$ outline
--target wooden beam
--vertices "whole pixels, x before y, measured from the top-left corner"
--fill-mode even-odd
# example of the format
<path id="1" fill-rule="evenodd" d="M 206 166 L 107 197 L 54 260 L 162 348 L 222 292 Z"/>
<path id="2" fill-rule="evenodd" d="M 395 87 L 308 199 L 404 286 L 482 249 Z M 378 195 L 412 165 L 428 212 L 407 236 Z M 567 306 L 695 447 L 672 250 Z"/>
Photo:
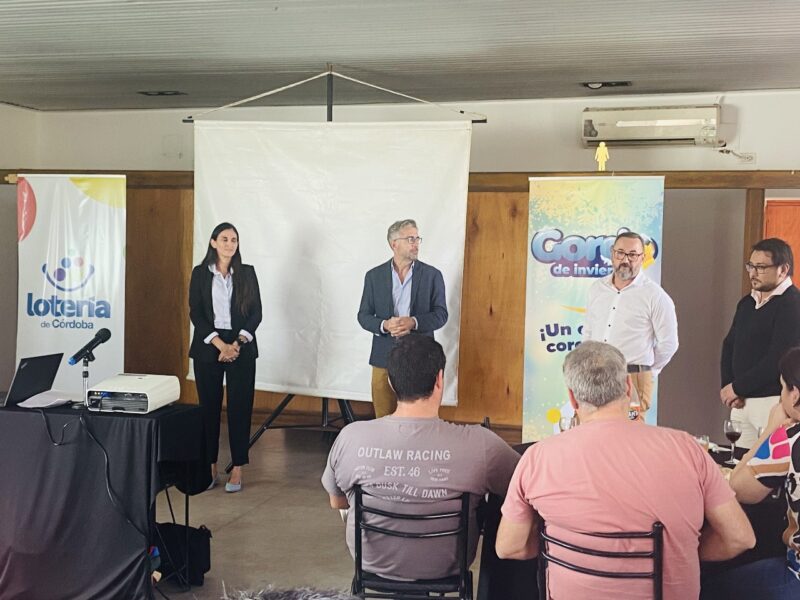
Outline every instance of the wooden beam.
<path id="1" fill-rule="evenodd" d="M 745 216 L 743 242 L 743 264 L 749 260 L 752 246 L 763 238 L 764 228 L 765 196 L 765 191 L 762 187 L 761 189 L 747 189 L 746 195 Z M 746 271 L 742 269 L 742 294 L 748 294 L 751 288 L 749 277 Z"/>
<path id="2" fill-rule="evenodd" d="M 469 177 L 469 192 L 528 192 L 528 177 L 662 176 L 665 176 L 665 189 L 800 189 L 800 171 L 657 171 L 593 172 L 523 172 L 471 173 Z M 10 175 L 30 173 L 70 173 L 80 172 L 96 174 L 118 174 L 127 175 L 129 188 L 148 189 L 194 189 L 194 171 L 142 171 L 81 169 L 0 169 L 0 184 Z"/>
<path id="3" fill-rule="evenodd" d="M 16 184 L 16 179 L 11 182 L 8 178 L 26 174 L 61 174 L 80 173 L 125 175 L 127 179 L 127 189 L 194 189 L 194 171 L 138 171 L 83 169 L 48 169 L 44 170 L 28 169 L 18 169 L 4 170 L 0 169 L 0 182 L 6 182 L 10 184 Z"/>
<path id="4" fill-rule="evenodd" d="M 469 191 L 476 192 L 502 191 L 507 192 L 527 192 L 529 188 L 528 177 L 588 177 L 641 176 L 665 176 L 665 189 L 747 189 L 751 188 L 784 189 L 800 188 L 800 171 L 790 171 L 637 171 L 615 172 L 529 172 L 471 173 L 469 179 Z"/>

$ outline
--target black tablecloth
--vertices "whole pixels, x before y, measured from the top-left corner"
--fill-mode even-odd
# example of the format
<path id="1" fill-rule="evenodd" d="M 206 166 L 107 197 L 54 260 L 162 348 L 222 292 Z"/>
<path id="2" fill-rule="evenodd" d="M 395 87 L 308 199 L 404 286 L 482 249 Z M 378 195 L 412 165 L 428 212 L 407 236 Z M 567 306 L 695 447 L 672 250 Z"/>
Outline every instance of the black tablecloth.
<path id="1" fill-rule="evenodd" d="M 702 577 L 712 576 L 729 569 L 766 558 L 779 557 L 785 557 L 787 548 L 782 539 L 782 535 L 787 527 L 786 504 L 785 497 L 775 498 L 769 495 L 760 503 L 751 505 L 743 504 L 742 508 L 750 521 L 756 535 L 756 546 L 751 549 L 728 561 L 701 563 Z M 726 451 L 709 453 L 718 464 L 722 464 L 730 458 L 730 453 Z M 747 450 L 738 447 L 735 454 L 740 460 Z"/>
<path id="2" fill-rule="evenodd" d="M 477 600 L 538 600 L 537 575 L 538 559 L 520 560 L 501 559 L 496 556 L 495 545 L 501 514 L 503 499 L 495 495 L 490 495 L 485 507 L 485 514 L 477 596 Z"/>
<path id="3" fill-rule="evenodd" d="M 538 600 L 537 575 L 538 559 L 521 560 L 499 559 L 496 553 L 495 546 L 497 532 L 501 518 L 503 499 L 491 493 L 482 509 L 483 525 L 483 542 L 481 548 L 480 570 L 477 594 L 477 600 Z M 534 442 L 513 446 L 519 454 L 523 454 Z"/>
<path id="4" fill-rule="evenodd" d="M 0 596 L 4 599 L 114 599 L 153 598 L 147 551 L 155 542 L 153 523 L 155 497 L 162 488 L 173 483 L 192 494 L 203 490 L 210 482 L 210 467 L 203 464 L 204 442 L 202 420 L 197 406 L 173 405 L 146 415 L 96 413 L 63 407 L 41 411 L 13 407 L 0 410 Z M 106 469 L 117 504 L 116 508 L 106 489 Z M 58 442 L 63 434 L 63 446 L 53 446 L 47 432 Z M 107 452 L 107 462 L 101 447 L 91 439 L 90 432 Z"/>

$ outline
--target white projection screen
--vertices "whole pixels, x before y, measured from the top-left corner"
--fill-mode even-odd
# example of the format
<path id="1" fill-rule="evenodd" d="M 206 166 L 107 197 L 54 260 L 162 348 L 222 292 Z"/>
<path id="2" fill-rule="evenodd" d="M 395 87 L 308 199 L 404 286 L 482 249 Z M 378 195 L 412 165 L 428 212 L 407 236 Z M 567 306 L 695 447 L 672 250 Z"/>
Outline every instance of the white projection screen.
<path id="1" fill-rule="evenodd" d="M 257 362 L 256 389 L 362 401 L 371 400 L 369 356 L 372 334 L 360 328 L 356 318 L 366 271 L 392 258 L 385 231 L 392 222 L 409 217 L 417 221 L 422 242 L 418 258 L 442 270 L 447 291 L 448 323 L 435 334 L 447 354 L 445 404 L 457 403 L 457 370 L 471 126 L 469 122 L 384 123 L 293 123 L 202 121 L 195 123 L 195 185 L 194 264 L 198 264 L 205 254 L 212 229 L 220 222 L 229 221 L 238 228 L 243 262 L 254 265 L 259 279 L 264 318 L 257 332 L 260 357 Z"/>

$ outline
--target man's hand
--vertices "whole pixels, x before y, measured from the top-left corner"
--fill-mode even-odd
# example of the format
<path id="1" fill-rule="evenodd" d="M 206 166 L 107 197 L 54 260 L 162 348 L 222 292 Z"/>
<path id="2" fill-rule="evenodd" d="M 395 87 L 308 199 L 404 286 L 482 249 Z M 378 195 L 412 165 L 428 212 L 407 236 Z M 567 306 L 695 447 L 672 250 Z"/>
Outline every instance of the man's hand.
<path id="1" fill-rule="evenodd" d="M 385 330 L 394 337 L 401 337 L 408 334 L 414 329 L 416 324 L 414 319 L 410 317 L 392 317 L 392 318 L 385 320 L 383 325 Z"/>
<path id="2" fill-rule="evenodd" d="M 733 408 L 743 408 L 745 404 L 745 400 L 737 396 L 733 389 L 732 383 L 727 385 L 720 390 L 720 398 L 722 403 L 726 406 Z"/>

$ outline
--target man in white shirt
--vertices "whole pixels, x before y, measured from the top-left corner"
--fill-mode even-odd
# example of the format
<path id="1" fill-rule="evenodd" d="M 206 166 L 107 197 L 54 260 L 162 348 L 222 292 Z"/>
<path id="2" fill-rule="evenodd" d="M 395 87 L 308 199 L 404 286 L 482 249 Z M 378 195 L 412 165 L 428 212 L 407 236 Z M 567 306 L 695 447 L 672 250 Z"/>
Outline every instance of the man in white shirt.
<path id="1" fill-rule="evenodd" d="M 678 331 L 674 303 L 667 293 L 641 271 L 644 255 L 645 244 L 641 234 L 625 231 L 617 236 L 611 250 L 613 272 L 610 276 L 597 280 L 590 288 L 583 331 L 583 340 L 594 340 L 611 344 L 621 351 L 627 362 L 627 368 L 639 399 L 639 419 L 643 419 L 650 405 L 654 378 L 668 363 L 678 348 Z"/>

